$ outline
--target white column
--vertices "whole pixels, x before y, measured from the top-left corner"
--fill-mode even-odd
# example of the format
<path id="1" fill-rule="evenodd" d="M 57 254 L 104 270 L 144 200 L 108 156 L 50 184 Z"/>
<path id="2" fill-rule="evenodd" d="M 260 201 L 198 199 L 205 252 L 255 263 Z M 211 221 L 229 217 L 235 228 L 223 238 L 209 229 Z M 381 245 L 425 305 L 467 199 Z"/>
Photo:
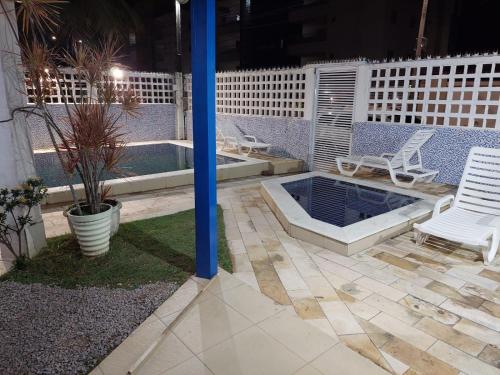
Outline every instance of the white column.
<path id="1" fill-rule="evenodd" d="M 8 1 L 2 1 L 7 10 L 7 14 L 0 13 L 0 122 L 0 160 L 0 187 L 13 187 L 22 182 L 29 176 L 35 176 L 33 156 L 27 121 L 23 114 L 17 114 L 11 120 L 11 114 L 14 109 L 27 105 L 23 73 L 18 69 L 21 65 L 19 48 L 12 30 L 9 25 L 7 17 L 9 17 L 11 22 L 16 25 L 14 9 L 14 2 Z M 40 210 L 36 210 L 33 217 L 36 224 L 30 227 L 27 236 L 28 251 L 33 255 L 46 245 L 45 236 Z M 0 275 L 10 263 L 6 255 L 8 251 L 0 248 Z"/>
<path id="2" fill-rule="evenodd" d="M 185 117 L 183 91 L 184 91 L 183 80 L 183 74 L 180 72 L 175 72 L 175 91 L 176 113 L 176 139 L 181 140 L 186 139 L 185 128 Z"/>
<path id="3" fill-rule="evenodd" d="M 367 121 L 368 111 L 369 86 L 370 78 L 370 66 L 365 63 L 359 64 L 356 81 L 355 95 L 353 117 L 353 123 L 359 122 L 363 122 Z"/>

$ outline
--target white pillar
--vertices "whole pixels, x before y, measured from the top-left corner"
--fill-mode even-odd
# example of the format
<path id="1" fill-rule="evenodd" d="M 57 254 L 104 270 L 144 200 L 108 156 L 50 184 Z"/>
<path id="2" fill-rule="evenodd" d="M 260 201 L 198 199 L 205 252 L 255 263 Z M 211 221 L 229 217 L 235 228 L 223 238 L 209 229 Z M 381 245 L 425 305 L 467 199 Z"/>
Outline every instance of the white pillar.
<path id="1" fill-rule="evenodd" d="M 7 14 L 0 13 L 0 122 L 0 160 L 0 187 L 13 187 L 22 182 L 28 177 L 35 176 L 33 157 L 28 125 L 25 116 L 21 114 L 14 115 L 14 119 L 10 120 L 13 109 L 27 105 L 23 73 L 19 69 L 21 65 L 19 48 L 16 42 L 16 37 L 9 25 L 7 17 L 9 17 L 11 22 L 16 25 L 14 6 L 14 2 L 0 0 L 7 10 Z M 40 210 L 35 210 L 33 217 L 35 225 L 31 226 L 25 240 L 31 255 L 35 254 L 46 244 L 43 223 Z M 9 265 L 8 250 L 0 248 L 0 275 Z"/>
<path id="2" fill-rule="evenodd" d="M 183 73 L 179 72 L 175 72 L 175 95 L 176 101 L 175 99 L 176 105 L 176 139 L 181 140 L 186 139 L 185 128 L 185 117 L 183 91 L 184 93 L 183 78 Z"/>

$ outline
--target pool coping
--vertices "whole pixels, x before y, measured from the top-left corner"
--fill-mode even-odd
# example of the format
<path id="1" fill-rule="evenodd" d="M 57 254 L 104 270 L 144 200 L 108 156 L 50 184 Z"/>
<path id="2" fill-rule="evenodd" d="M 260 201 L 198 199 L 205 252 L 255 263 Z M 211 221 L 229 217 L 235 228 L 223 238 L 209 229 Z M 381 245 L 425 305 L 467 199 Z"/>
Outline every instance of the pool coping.
<path id="1" fill-rule="evenodd" d="M 363 180 L 336 175 L 329 173 L 316 171 L 292 176 L 282 177 L 266 181 L 261 183 L 261 192 L 265 200 L 287 232 L 293 237 L 310 242 L 317 245 L 345 255 L 351 255 L 411 229 L 413 223 L 422 221 L 430 217 L 435 203 L 439 197 L 415 191 L 387 185 L 379 182 Z M 299 205 L 285 189 L 281 184 L 318 176 L 393 192 L 422 199 L 414 203 L 380 215 L 343 227 L 336 226 L 313 218 Z"/>
<path id="2" fill-rule="evenodd" d="M 139 193 L 194 184 L 194 169 L 186 169 L 182 170 L 114 179 L 105 181 L 105 186 L 110 188 L 110 196 L 117 196 L 125 194 Z M 235 159 L 241 160 L 241 162 L 221 165 L 217 165 L 217 180 L 222 181 L 226 180 L 259 175 L 263 172 L 269 170 L 269 162 L 264 160 L 254 159 L 253 158 L 217 150 L 218 155 L 229 157 Z M 43 204 L 57 204 L 72 203 L 72 198 L 71 193 L 68 186 L 61 186 L 57 187 L 50 187 Z M 145 142 L 137 142 L 129 145 L 136 146 L 150 144 L 164 144 L 168 143 L 193 149 L 193 144 L 185 141 L 167 140 L 169 141 Z M 78 199 L 84 199 L 84 193 L 83 184 L 75 184 L 74 186 Z M 37 153 L 50 152 L 47 150 L 37 150 Z"/>

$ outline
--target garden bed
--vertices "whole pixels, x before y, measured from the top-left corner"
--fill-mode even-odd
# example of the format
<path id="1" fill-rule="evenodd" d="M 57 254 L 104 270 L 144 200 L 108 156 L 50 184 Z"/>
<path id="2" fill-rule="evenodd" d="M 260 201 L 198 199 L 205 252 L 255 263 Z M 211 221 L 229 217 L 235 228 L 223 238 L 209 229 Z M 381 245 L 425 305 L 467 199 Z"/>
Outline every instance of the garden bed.
<path id="1" fill-rule="evenodd" d="M 48 240 L 48 249 L 29 262 L 25 270 L 15 270 L 3 276 L 0 283 L 0 374 L 32 373 L 41 374 L 62 374 L 85 373 L 94 367 L 175 291 L 194 271 L 195 238 L 194 233 L 194 211 L 190 210 L 167 216 L 122 224 L 119 233 L 112 239 L 110 252 L 105 256 L 93 259 L 82 257 L 74 240 L 69 235 Z M 231 272 L 231 263 L 225 238 L 221 211 L 219 209 L 219 264 Z"/>

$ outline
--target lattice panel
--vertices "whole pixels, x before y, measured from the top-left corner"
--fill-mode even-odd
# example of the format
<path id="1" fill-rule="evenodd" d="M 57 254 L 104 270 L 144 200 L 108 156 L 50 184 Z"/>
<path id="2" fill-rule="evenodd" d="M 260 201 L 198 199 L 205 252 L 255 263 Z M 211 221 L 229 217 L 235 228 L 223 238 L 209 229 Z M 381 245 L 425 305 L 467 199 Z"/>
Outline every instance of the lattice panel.
<path id="1" fill-rule="evenodd" d="M 69 71 L 62 71 L 57 80 L 55 76 L 48 77 L 47 82 L 45 85 L 45 102 L 52 104 L 58 104 L 63 103 L 63 97 L 67 97 L 69 102 L 80 102 L 89 97 L 89 89 L 84 81 L 83 83 L 77 74 Z M 26 75 L 26 87 L 28 98 L 28 103 L 33 104 L 35 100 L 34 97 L 34 89 L 29 79 Z"/>
<path id="2" fill-rule="evenodd" d="M 302 69 L 285 69 L 281 70 L 269 70 L 216 73 L 216 113 L 224 114 L 285 117 L 295 117 L 300 118 L 304 117 L 306 94 L 306 75 Z M 185 94 L 188 99 L 188 110 L 192 110 L 192 81 L 190 75 L 185 77 L 184 85 L 185 89 Z"/>
<path id="3" fill-rule="evenodd" d="M 166 104 L 171 104 L 175 103 L 175 92 L 174 90 L 175 78 L 172 74 L 158 73 L 127 72 L 122 80 L 114 80 L 118 90 L 124 90 L 122 91 L 132 90 L 141 103 Z"/>
<path id="4" fill-rule="evenodd" d="M 123 79 L 117 79 L 111 78 L 114 82 L 119 92 L 123 92 L 129 90 L 133 90 L 140 103 L 163 104 L 171 104 L 175 103 L 175 78 L 172 74 L 162 73 L 126 72 L 125 70 Z M 63 71 L 58 79 L 51 77 L 47 90 L 45 101 L 52 104 L 60 104 L 64 102 L 64 98 L 67 98 L 68 102 L 80 102 L 91 94 L 95 97 L 96 93 L 90 93 L 90 87 L 78 77 L 77 73 L 70 71 Z M 26 86 L 28 97 L 28 103 L 34 103 L 34 91 L 31 82 L 26 77 Z M 119 94 L 116 99 L 117 104 L 123 99 Z"/>
<path id="5" fill-rule="evenodd" d="M 472 57 L 420 60 L 372 65 L 369 87 L 368 114 L 367 121 L 408 124 L 418 124 L 438 126 L 455 126 L 485 128 L 500 128 L 499 116 L 500 94 L 500 56 L 484 56 L 482 57 Z"/>
<path id="6" fill-rule="evenodd" d="M 284 70 L 270 70 L 251 72 L 230 72 L 217 74 L 217 91 L 216 98 L 217 112 L 225 114 L 264 116 L 299 117 L 304 117 L 306 76 L 302 69 L 288 69 Z"/>

